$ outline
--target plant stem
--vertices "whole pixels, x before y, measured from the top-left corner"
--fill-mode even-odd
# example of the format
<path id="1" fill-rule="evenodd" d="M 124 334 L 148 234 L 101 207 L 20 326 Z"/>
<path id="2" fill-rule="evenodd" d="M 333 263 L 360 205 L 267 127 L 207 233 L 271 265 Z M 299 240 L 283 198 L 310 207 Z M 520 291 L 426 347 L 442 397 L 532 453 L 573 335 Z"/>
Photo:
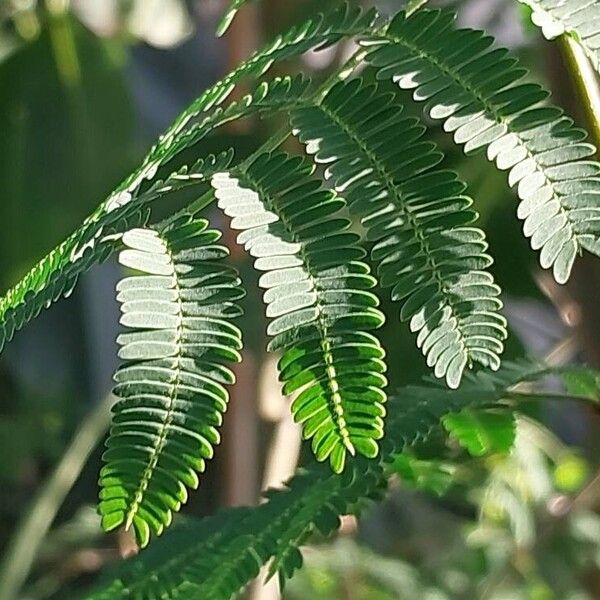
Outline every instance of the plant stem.
<path id="1" fill-rule="evenodd" d="M 12 600 L 18 597 L 19 590 L 26 579 L 42 542 L 67 494 L 79 476 L 88 458 L 108 428 L 110 421 L 110 407 L 114 400 L 110 394 L 100 402 L 84 420 L 56 467 L 37 494 L 24 518 L 18 525 L 15 533 L 6 550 L 5 558 L 0 566 L 0 599 L 5 600 Z"/>
<path id="2" fill-rule="evenodd" d="M 307 102 L 320 100 L 333 86 L 337 81 L 345 79 L 350 75 L 362 60 L 364 53 L 363 49 L 359 48 L 356 52 L 327 78 L 315 91 L 307 100 Z M 186 207 L 169 217 L 165 219 L 157 225 L 159 229 L 168 225 L 182 216 L 189 215 L 196 215 L 213 202 L 214 198 L 213 190 L 209 189 L 198 198 Z M 252 154 L 242 162 L 240 166 L 248 165 L 258 156 L 262 154 L 272 152 L 278 148 L 290 135 L 290 128 L 286 126 L 277 131 Z"/>
<path id="3" fill-rule="evenodd" d="M 562 393 L 542 392 L 528 392 L 506 391 L 505 398 L 510 400 L 512 399 L 521 401 L 550 400 L 574 401 L 587 403 L 594 402 L 594 399 L 589 397 Z"/>
<path id="4" fill-rule="evenodd" d="M 595 146 L 600 149 L 600 89 L 596 73 L 593 68 L 580 45 L 570 35 L 564 35 L 560 38 L 562 51 L 568 63 L 569 71 L 574 83 L 578 97 L 583 106 L 588 129 Z"/>

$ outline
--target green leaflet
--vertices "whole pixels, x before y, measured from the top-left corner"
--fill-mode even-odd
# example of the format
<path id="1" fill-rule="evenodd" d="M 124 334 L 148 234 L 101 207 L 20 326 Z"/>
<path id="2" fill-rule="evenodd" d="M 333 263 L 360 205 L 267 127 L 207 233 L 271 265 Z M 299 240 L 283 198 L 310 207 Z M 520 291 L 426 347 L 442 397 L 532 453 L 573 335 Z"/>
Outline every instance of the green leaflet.
<path id="1" fill-rule="evenodd" d="M 393 79 L 400 87 L 413 90 L 413 99 L 425 103 L 425 110 L 432 118 L 443 120 L 445 131 L 453 132 L 456 143 L 464 145 L 467 153 L 487 148 L 487 157 L 501 169 L 509 170 L 509 185 L 516 185 L 520 201 L 517 214 L 524 221 L 523 230 L 533 249 L 540 250 L 540 263 L 543 268 L 552 268 L 556 282 L 565 283 L 569 277 L 575 257 L 584 249 L 600 256 L 600 165 L 592 159 L 596 149 L 584 141 L 586 136 L 559 108 L 542 105 L 548 93 L 536 84 L 520 83 L 526 73 L 504 49 L 491 48 L 494 39 L 479 31 L 453 29 L 454 12 L 421 10 L 408 17 L 399 12 L 383 33 L 365 38 L 362 42 L 367 52 L 365 60 L 376 68 L 380 79 Z"/>
<path id="2" fill-rule="evenodd" d="M 375 461 L 354 460 L 341 477 L 318 465 L 312 465 L 292 478 L 285 489 L 267 492 L 267 502 L 255 507 L 227 509 L 214 516 L 177 528 L 121 568 L 121 572 L 96 591 L 86 596 L 88 600 L 144 599 L 149 597 L 180 598 L 205 598 L 209 600 L 228 600 L 256 576 L 263 565 L 269 564 L 271 574 L 278 573 L 282 585 L 302 564 L 299 548 L 313 533 L 329 534 L 338 528 L 340 515 L 359 512 L 369 498 L 377 499 L 385 488 L 384 470 Z M 392 462 L 413 446 L 426 443 L 432 432 L 440 427 L 442 419 L 465 410 L 489 408 L 511 410 L 510 389 L 521 381 L 534 382 L 551 373 L 563 376 L 579 376 L 586 372 L 580 368 L 550 369 L 528 362 L 512 363 L 506 361 L 498 372 L 467 373 L 460 389 L 450 390 L 431 380 L 401 388 L 389 398 L 388 431 L 382 449 L 382 462 Z"/>
<path id="3" fill-rule="evenodd" d="M 222 37 L 220 36 L 224 35 L 233 21 L 238 11 L 246 4 L 254 0 L 232 0 L 229 4 L 229 6 L 226 10 L 217 28 L 217 36 Z"/>
<path id="4" fill-rule="evenodd" d="M 342 472 L 347 453 L 375 457 L 378 451 L 377 440 L 383 437 L 385 370 L 384 353 L 377 339 L 367 332 L 383 324 L 383 316 L 377 308 L 378 299 L 369 291 L 376 283 L 361 259 L 365 253 L 358 245 L 358 236 L 348 231 L 350 222 L 338 216 L 339 210 L 345 206 L 344 200 L 322 187 L 319 181 L 311 176 L 314 167 L 298 157 L 277 153 L 260 155 L 249 164 L 234 171 L 215 175 L 212 181 L 220 208 L 232 219 L 231 227 L 242 231 L 237 239 L 255 259 L 255 267 L 263 273 L 258 284 L 266 290 L 264 297 L 270 322 L 267 333 L 273 337 L 268 349 L 284 351 L 278 365 L 284 394 L 298 393 L 292 407 L 296 421 L 302 423 L 305 438 L 312 439 L 312 449 L 318 460 L 329 459 L 334 471 Z"/>
<path id="5" fill-rule="evenodd" d="M 563 34 L 568 35 L 578 42 L 590 60 L 596 71 L 600 72 L 600 4 L 595 0 L 517 0 L 532 9 L 532 22 L 540 27 L 544 36 L 551 40 Z"/>
<path id="6" fill-rule="evenodd" d="M 463 194 L 466 187 L 453 172 L 436 167 L 443 157 L 433 143 L 421 141 L 426 128 L 413 118 L 405 117 L 392 94 L 380 92 L 376 87 L 356 79 L 336 84 L 322 99 L 318 105 L 299 108 L 293 112 L 292 127 L 316 162 L 326 166 L 325 175 L 339 192 L 344 194 L 352 211 L 361 217 L 369 239 L 375 242 L 371 256 L 377 261 L 381 285 L 391 287 L 393 300 L 401 302 L 401 319 L 409 321 L 411 330 L 418 333 L 417 342 L 438 377 L 445 377 L 449 387 L 458 388 L 464 368 L 477 362 L 497 370 L 506 334 L 506 321 L 499 313 L 502 304 L 498 297 L 500 290 L 486 270 L 493 260 L 486 253 L 487 245 L 483 231 L 470 225 L 478 216 L 471 208 L 472 200 Z"/>
<path id="7" fill-rule="evenodd" d="M 600 401 L 600 375 L 596 372 L 582 369 L 579 371 L 574 371 L 570 372 L 563 377 L 566 387 L 569 393 L 580 397 L 585 397 L 592 401 L 596 402 Z"/>
<path id="8" fill-rule="evenodd" d="M 481 456 L 492 453 L 508 453 L 513 445 L 516 433 L 516 423 L 512 414 L 495 410 L 473 410 L 467 409 L 459 413 L 447 415 L 443 420 L 444 426 L 452 436 L 474 456 Z"/>
<path id="9" fill-rule="evenodd" d="M 114 417 L 100 478 L 100 512 L 105 530 L 133 525 L 139 545 L 146 546 L 152 532 L 159 536 L 188 497 L 187 488 L 196 488 L 199 483 L 197 473 L 204 471 L 206 461 L 213 456 L 213 447 L 220 442 L 219 429 L 229 399 L 225 386 L 234 382 L 234 377 L 226 363 L 240 360 L 241 332 L 230 321 L 242 313 L 236 302 L 244 293 L 235 271 L 222 262 L 228 255 L 227 248 L 216 244 L 221 233 L 207 228 L 207 221 L 184 219 L 159 233 L 151 229 L 133 229 L 122 237 L 127 248 L 120 255 L 121 263 L 142 273 L 122 280 L 117 288 L 122 314 L 121 323 L 132 330 L 118 337 L 123 364 L 116 374 Z"/>

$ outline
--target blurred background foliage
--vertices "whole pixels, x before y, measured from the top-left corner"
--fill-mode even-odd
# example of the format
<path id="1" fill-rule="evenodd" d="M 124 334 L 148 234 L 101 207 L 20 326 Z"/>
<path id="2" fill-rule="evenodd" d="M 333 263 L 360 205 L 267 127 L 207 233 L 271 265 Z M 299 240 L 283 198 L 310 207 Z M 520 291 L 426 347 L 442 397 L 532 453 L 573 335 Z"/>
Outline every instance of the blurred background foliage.
<path id="1" fill-rule="evenodd" d="M 0 0 L 0 223 L 0 286 L 7 289 L 39 258 L 65 237 L 139 161 L 148 145 L 188 102 L 268 38 L 325 6 L 322 0 L 268 0 L 245 7 L 224 39 L 213 35 L 226 4 L 219 0 Z M 453 440 L 448 461 L 435 460 L 435 447 L 395 462 L 396 475 L 388 501 L 372 509 L 359 525 L 349 518 L 337 539 L 306 549 L 307 567 L 293 579 L 283 597 L 356 600 L 476 598 L 547 600 L 600 598 L 600 417 L 592 409 L 570 404 L 533 406 L 514 423 L 505 424 L 496 440 L 472 440 L 474 458 Z M 119 314 L 113 294 L 120 267 L 111 261 L 86 275 L 72 297 L 45 313 L 15 339 L 0 358 L 0 560 L 0 599 L 67 599 L 96 578 L 99 571 L 137 550 L 129 536 L 103 536 L 95 513 L 96 481 L 108 418 Z M 502 286 L 512 334 L 506 358 L 530 354 L 561 365 L 580 360 L 600 368 L 599 266 L 582 259 L 569 286 L 558 287 L 538 269 L 515 216 L 515 199 L 495 169 L 484 160 L 465 157 L 434 124 L 429 124 L 451 167 L 467 180 L 490 241 L 496 278 Z M 219 454 L 181 516 L 211 514 L 218 506 L 257 503 L 261 489 L 284 481 L 303 458 L 297 427 L 288 419 L 287 400 L 280 395 L 273 360 L 266 359 L 262 302 L 257 291 L 245 300 L 246 359 L 239 372 Z M 453 0 L 461 24 L 486 29 L 513 50 L 580 123 L 585 126 L 559 52 L 532 28 L 522 6 L 508 0 Z M 388 351 L 392 385 L 415 381 L 425 373 L 423 359 L 389 307 L 383 338 Z M 239 156 L 250 152 L 278 124 L 250 121 L 202 142 L 197 154 L 234 145 Z M 350 51 L 344 44 L 285 66 L 286 72 L 302 70 L 322 79 Z M 255 277 L 247 260 L 226 235 L 238 267 L 249 284 Z M 247 594 L 255 600 L 279 597 L 274 583 L 254 586 Z M 402 0 L 383 0 L 377 3 L 384 12 L 402 8 Z M 516 436 L 512 453 L 506 446 Z M 225 224 L 214 214 L 215 225 Z"/>

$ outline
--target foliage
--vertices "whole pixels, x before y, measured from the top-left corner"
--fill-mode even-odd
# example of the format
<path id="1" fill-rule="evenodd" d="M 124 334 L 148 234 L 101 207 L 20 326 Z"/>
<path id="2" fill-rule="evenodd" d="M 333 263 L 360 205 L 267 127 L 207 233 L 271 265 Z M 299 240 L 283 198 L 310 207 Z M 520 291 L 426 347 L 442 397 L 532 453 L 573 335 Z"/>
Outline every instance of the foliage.
<path id="1" fill-rule="evenodd" d="M 548 39 L 554 39 L 563 34 L 569 35 L 582 47 L 596 71 L 600 71 L 600 46 L 599 42 L 600 30 L 600 5 L 594 1 L 583 1 L 567 2 L 556 0 L 518 0 L 530 8 L 532 12 L 532 21 L 541 28 L 544 36 Z"/>
<path id="2" fill-rule="evenodd" d="M 123 524 L 134 527 L 141 546 L 148 544 L 150 529 L 158 535 L 170 524 L 172 515 L 187 499 L 187 487 L 198 488 L 197 472 L 205 471 L 205 461 L 213 457 L 213 446 L 220 442 L 219 427 L 227 407 L 228 395 L 224 385 L 233 383 L 234 375 L 225 363 L 240 361 L 241 331 L 227 320 L 240 315 L 242 309 L 235 303 L 244 293 L 239 279 L 231 267 L 220 263 L 229 254 L 226 248 L 215 244 L 221 233 L 207 228 L 207 221 L 182 219 L 162 230 L 132 229 L 123 236 L 123 244 L 128 248 L 121 252 L 120 262 L 145 274 L 123 279 L 117 289 L 122 311 L 121 323 L 134 331 L 119 336 L 120 356 L 125 362 L 116 374 L 114 418 L 104 458 L 107 463 L 101 473 L 100 509 L 105 529 L 110 530 Z M 146 466 L 140 476 L 139 465 Z"/>
<path id="3" fill-rule="evenodd" d="M 550 371 L 532 363 L 507 363 L 494 376 L 483 373 L 468 375 L 461 389 L 454 391 L 441 386 L 431 379 L 418 386 L 412 385 L 399 389 L 389 400 L 388 430 L 380 463 L 363 459 L 354 461 L 340 477 L 317 464 L 302 471 L 290 481 L 285 489 L 269 491 L 266 495 L 267 502 L 257 507 L 227 509 L 212 517 L 181 526 L 124 567 L 121 574 L 88 597 L 95 600 L 118 598 L 178 597 L 229 598 L 256 576 L 263 565 L 268 564 L 270 575 L 277 573 L 282 586 L 303 563 L 298 547 L 314 534 L 326 535 L 339 528 L 339 518 L 346 513 L 359 513 L 364 507 L 362 500 L 377 498 L 385 486 L 384 468 L 388 462 L 393 467 L 412 448 L 422 446 L 446 419 L 459 417 L 469 410 L 495 409 L 497 415 L 513 420 L 511 390 L 516 384 L 543 379 Z M 477 425 L 487 436 L 497 436 L 494 425 L 483 421 Z M 564 373 L 574 377 L 586 371 L 567 369 Z"/>
<path id="4" fill-rule="evenodd" d="M 439 120 L 466 153 L 484 152 L 516 189 L 524 234 L 559 284 L 567 282 L 577 256 L 585 251 L 600 256 L 600 166 L 593 158 L 596 150 L 561 109 L 546 104 L 547 92 L 536 83 L 522 82 L 527 72 L 483 31 L 455 29 L 452 11 L 422 9 L 388 18 L 342 4 L 326 15 L 319 15 L 281 35 L 201 95 L 161 137 L 140 166 L 65 240 L 0 299 L 0 348 L 44 308 L 71 292 L 81 274 L 119 250 L 121 263 L 137 272 L 118 285 L 122 324 L 130 330 L 119 337 L 122 365 L 115 376 L 117 401 L 100 480 L 100 512 L 105 530 L 133 527 L 140 547 L 168 527 L 213 455 L 234 377 L 229 363 L 241 360 L 242 333 L 233 321 L 242 313 L 237 303 L 247 289 L 226 261 L 228 251 L 200 213 L 213 203 L 230 219 L 229 224 L 259 272 L 271 339 L 267 350 L 278 353 L 283 394 L 293 394 L 292 411 L 319 462 L 290 481 L 286 490 L 271 493 L 261 507 L 235 509 L 173 532 L 173 540 L 155 544 L 94 598 L 173 597 L 230 598 L 268 562 L 283 583 L 302 563 L 298 548 L 314 531 L 326 535 L 337 528 L 340 515 L 359 511 L 365 499 L 379 496 L 397 456 L 427 444 L 442 423 L 473 455 L 509 451 L 514 439 L 513 404 L 530 396 L 512 386 L 547 375 L 548 369 L 528 363 L 500 363 L 508 331 L 498 287 L 489 271 L 492 259 L 465 184 L 443 165 L 444 157 L 433 142 L 426 140 L 428 118 Z M 406 386 L 387 399 L 385 349 L 373 332 L 384 324 L 379 293 L 390 287 L 392 297 L 438 381 Z M 284 116 L 285 127 L 245 160 L 236 159 L 233 150 L 188 160 L 200 142 L 229 122 L 261 114 Z M 349 39 L 357 40 L 358 50 L 332 77 L 317 85 L 304 76 L 265 78 L 268 71 L 281 61 Z M 568 385 L 581 400 L 597 399 L 596 376 L 571 370 Z M 151 209 L 186 189 L 197 199 L 159 223 Z M 390 82 L 411 91 L 414 104 L 424 103 L 426 120 L 405 116 L 403 95 L 389 91 Z M 279 147 L 294 135 L 307 156 L 289 155 Z M 358 65 L 368 66 L 375 82 L 352 75 Z M 237 100 L 228 99 L 250 81 L 255 88 Z M 227 14 L 223 31 L 244 2 L 237 0 Z"/>
<path id="5" fill-rule="evenodd" d="M 477 411 L 467 410 L 457 415 L 449 415 L 444 420 L 444 425 L 451 435 L 474 456 L 481 456 L 493 452 L 509 452 L 514 443 L 516 431 L 516 425 L 513 417 L 491 410 L 485 410 Z"/>
<path id="6" fill-rule="evenodd" d="M 360 217 L 368 240 L 375 242 L 370 255 L 377 262 L 381 286 L 392 287 L 392 300 L 402 302 L 400 318 L 409 321 L 411 331 L 418 332 L 417 342 L 438 377 L 446 377 L 449 387 L 457 387 L 465 367 L 476 362 L 498 368 L 507 324 L 500 313 L 499 289 L 486 269 L 493 262 L 485 252 L 487 245 L 482 231 L 470 226 L 477 218 L 471 199 L 462 194 L 466 187 L 453 172 L 436 168 L 443 158 L 433 143 L 421 140 L 426 128 L 415 119 L 403 117 L 401 108 L 395 107 L 394 96 L 378 92 L 377 86 L 364 86 L 359 78 L 346 83 L 337 83 L 316 106 L 298 109 L 293 115 L 292 126 L 317 162 L 327 165 L 326 175 L 345 196 L 350 209 Z"/>
<path id="7" fill-rule="evenodd" d="M 217 31 L 217 35 L 222 36 L 227 30 L 231 24 L 235 17 L 237 13 L 244 5 L 248 4 L 251 0 L 232 0 L 228 8 L 222 18 L 218 26 Z"/>
<path id="8" fill-rule="evenodd" d="M 378 78 L 392 77 L 401 88 L 412 89 L 415 101 L 426 102 L 426 111 L 434 119 L 443 119 L 445 131 L 453 132 L 454 141 L 470 153 L 486 149 L 488 158 L 500 169 L 509 171 L 509 185 L 516 186 L 520 201 L 516 215 L 524 221 L 523 231 L 534 250 L 540 250 L 540 263 L 543 268 L 552 268 L 556 282 L 563 283 L 568 280 L 576 256 L 584 249 L 599 255 L 599 234 L 595 200 L 599 188 L 598 163 L 590 158 L 596 153 L 593 145 L 583 142 L 586 136 L 558 107 L 541 105 L 548 94 L 538 84 L 520 83 L 526 73 L 504 49 L 490 48 L 494 40 L 482 32 L 470 30 L 452 30 L 453 14 L 442 11 L 421 11 L 406 19 L 402 13 L 397 16 L 382 35 L 371 37 L 362 42 L 369 50 L 365 60 L 379 69 Z"/>
<path id="9" fill-rule="evenodd" d="M 292 406 L 296 420 L 303 424 L 305 438 L 312 438 L 312 450 L 319 461 L 329 457 L 334 472 L 343 472 L 346 453 L 375 457 L 378 451 L 376 440 L 382 437 L 386 378 L 381 373 L 385 371 L 384 354 L 379 341 L 367 331 L 379 327 L 385 319 L 376 308 L 379 299 L 368 290 L 377 285 L 367 265 L 360 261 L 365 251 L 358 246 L 359 236 L 348 231 L 350 220 L 335 217 L 344 205 L 343 199 L 321 187 L 319 180 L 311 177 L 313 167 L 300 158 L 279 154 L 261 154 L 234 178 L 228 173 L 217 174 L 212 180 L 219 206 L 232 219 L 231 228 L 243 230 L 238 239 L 255 259 L 255 267 L 263 272 L 258 284 L 267 290 L 264 296 L 267 316 L 271 318 L 267 333 L 274 337 L 267 348 L 271 351 L 284 351 L 278 363 L 284 394 L 300 391 Z"/>

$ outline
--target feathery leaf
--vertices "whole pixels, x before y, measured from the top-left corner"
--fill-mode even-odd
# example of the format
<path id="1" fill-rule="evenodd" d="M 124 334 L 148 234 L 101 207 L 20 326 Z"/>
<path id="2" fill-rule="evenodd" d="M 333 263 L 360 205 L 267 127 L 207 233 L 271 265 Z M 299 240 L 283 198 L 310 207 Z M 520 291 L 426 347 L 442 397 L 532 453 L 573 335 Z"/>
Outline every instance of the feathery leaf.
<path id="1" fill-rule="evenodd" d="M 379 327 L 383 322 L 376 297 L 369 291 L 376 283 L 367 266 L 360 261 L 365 252 L 357 245 L 358 235 L 348 232 L 350 222 L 337 214 L 346 202 L 335 194 L 322 188 L 318 180 L 311 177 L 314 167 L 300 158 L 278 153 L 260 155 L 245 167 L 215 175 L 212 181 L 220 207 L 232 219 L 231 228 L 242 230 L 237 239 L 255 259 L 255 267 L 263 273 L 258 284 L 267 290 L 264 297 L 270 322 L 268 332 L 272 337 L 269 350 L 284 350 L 278 365 L 285 395 L 299 392 L 292 407 L 296 420 L 303 424 L 305 438 L 312 439 L 312 448 L 318 460 L 329 458 L 333 469 L 338 473 L 343 470 L 347 452 L 373 457 L 378 453 L 377 440 L 383 436 L 385 369 L 383 348 L 369 330 Z"/>
<path id="2" fill-rule="evenodd" d="M 152 148 L 139 168 L 123 181 L 114 191 L 85 221 L 84 225 L 39 262 L 23 279 L 0 299 L 0 351 L 18 329 L 60 298 L 71 293 L 79 276 L 93 265 L 106 259 L 119 247 L 114 238 L 130 228 L 146 224 L 147 214 L 139 210 L 148 200 L 142 188 L 150 181 L 154 179 L 159 168 L 164 166 L 183 150 L 189 147 L 222 123 L 246 114 L 244 100 L 234 104 L 241 112 L 235 115 L 233 109 L 224 117 L 218 106 L 224 102 L 239 82 L 247 78 L 258 78 L 265 74 L 274 63 L 312 50 L 325 48 L 345 37 L 367 32 L 375 19 L 376 11 L 363 11 L 344 3 L 326 15 L 320 14 L 302 24 L 292 28 L 284 35 L 277 36 L 272 42 L 207 90 L 186 109 L 179 116 Z M 196 176 L 203 172 L 210 176 L 212 163 L 221 163 L 217 171 L 225 169 L 230 158 L 229 153 L 197 162 Z M 194 177 L 193 182 L 198 183 L 200 177 Z M 296 86 L 301 80 L 294 78 Z M 296 92 L 294 87 L 289 94 Z"/>
<path id="3" fill-rule="evenodd" d="M 408 17 L 400 12 L 384 31 L 361 40 L 367 52 L 365 60 L 378 69 L 378 79 L 392 78 L 401 88 L 413 90 L 413 99 L 425 103 L 425 109 L 432 118 L 444 120 L 444 130 L 454 133 L 454 140 L 470 153 L 487 147 L 487 157 L 501 169 L 509 169 L 509 185 L 516 185 L 520 201 L 517 214 L 524 222 L 524 232 L 534 250 L 540 250 L 540 265 L 552 269 L 556 282 L 565 283 L 569 277 L 575 257 L 584 249 L 600 256 L 600 165 L 592 158 L 596 148 L 585 141 L 585 132 L 573 126 L 573 121 L 564 115 L 561 109 L 542 104 L 548 94 L 540 85 L 520 82 L 527 73 L 505 49 L 491 47 L 494 39 L 480 31 L 454 28 L 455 13 L 443 10 L 421 10 Z"/>
<path id="4" fill-rule="evenodd" d="M 282 489 L 269 491 L 265 494 L 266 502 L 256 507 L 226 509 L 211 517 L 178 527 L 156 542 L 137 559 L 126 564 L 122 574 L 111 583 L 88 596 L 89 600 L 115 600 L 127 598 L 143 600 L 150 598 L 201 598 L 205 600 L 222 600 L 231 598 L 259 573 L 260 568 L 273 558 L 272 571 L 279 573 L 281 580 L 289 579 L 303 561 L 298 548 L 314 533 L 329 535 L 339 527 L 339 516 L 354 510 L 368 499 L 378 497 L 385 485 L 380 466 L 375 461 L 357 460 L 341 475 L 336 475 L 322 465 L 313 464 L 309 469 L 302 470 Z"/>
<path id="5" fill-rule="evenodd" d="M 485 269 L 492 263 L 483 232 L 471 225 L 478 215 L 471 208 L 472 200 L 463 194 L 466 187 L 453 172 L 436 168 L 443 157 L 433 143 L 421 141 L 426 128 L 413 118 L 405 117 L 392 94 L 379 92 L 376 86 L 363 84 L 360 79 L 336 84 L 316 106 L 303 107 L 293 111 L 292 126 L 316 162 L 326 165 L 326 177 L 330 178 L 336 190 L 345 195 L 351 211 L 360 216 L 367 231 L 367 238 L 376 242 L 371 255 L 379 264 L 378 269 L 382 286 L 392 287 L 392 299 L 402 303 L 400 318 L 410 321 L 411 330 L 419 333 L 417 342 L 438 377 L 445 377 L 449 387 L 458 388 L 464 368 L 478 362 L 497 370 L 506 334 L 506 321 L 500 314 L 499 288 Z"/>
<path id="6" fill-rule="evenodd" d="M 216 243 L 221 233 L 208 229 L 205 220 L 184 220 L 159 233 L 150 229 L 135 229 L 126 233 L 123 240 L 127 247 L 120 255 L 121 263 L 144 274 L 123 279 L 117 287 L 122 313 L 121 323 L 133 331 L 119 335 L 120 356 L 125 362 L 116 374 L 114 417 L 100 478 L 101 489 L 99 509 L 105 530 L 133 525 L 139 544 L 145 547 L 152 531 L 158 536 L 170 524 L 172 516 L 188 498 L 187 488 L 196 488 L 199 483 L 197 472 L 202 472 L 220 440 L 219 428 L 229 400 L 225 386 L 234 382 L 233 374 L 225 364 L 240 360 L 241 332 L 230 321 L 241 313 L 236 301 L 244 294 L 235 270 L 221 263 L 229 251 Z"/>
<path id="7" fill-rule="evenodd" d="M 267 492 L 267 502 L 257 507 L 228 509 L 213 516 L 176 529 L 121 567 L 121 573 L 86 597 L 90 600 L 106 600 L 160 598 L 201 598 L 209 600 L 228 600 L 256 576 L 263 565 L 269 564 L 271 574 L 278 572 L 282 585 L 302 564 L 299 548 L 316 532 L 326 536 L 338 528 L 340 515 L 360 512 L 367 499 L 377 499 L 385 489 L 384 471 L 376 461 L 355 460 L 341 477 L 315 464 L 297 475 L 283 489 Z M 579 368 L 550 369 L 529 362 L 504 363 L 498 372 L 467 373 L 460 389 L 450 390 L 433 380 L 399 389 L 389 400 L 389 424 L 382 455 L 382 462 L 393 462 L 402 452 L 427 441 L 433 430 L 440 429 L 443 417 L 471 408 L 511 409 L 510 388 L 524 381 L 535 382 L 552 373 L 564 376 L 579 375 L 587 371 Z"/>

